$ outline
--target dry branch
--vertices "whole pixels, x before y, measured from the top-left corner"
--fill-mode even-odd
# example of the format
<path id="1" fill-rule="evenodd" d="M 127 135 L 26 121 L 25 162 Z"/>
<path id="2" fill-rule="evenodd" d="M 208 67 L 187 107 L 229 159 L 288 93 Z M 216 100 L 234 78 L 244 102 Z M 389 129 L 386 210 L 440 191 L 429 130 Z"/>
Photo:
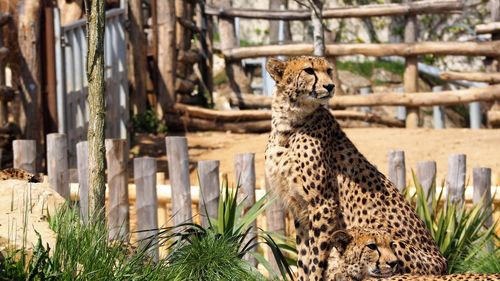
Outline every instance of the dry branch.
<path id="1" fill-rule="evenodd" d="M 322 14 L 324 19 L 333 18 L 350 18 L 355 17 L 360 18 L 364 17 L 385 16 L 397 16 L 423 14 L 437 14 L 454 12 L 458 12 L 463 8 L 463 4 L 459 1 L 419 1 L 414 3 L 404 4 L 391 4 L 369 5 L 345 7 L 339 8 L 325 9 Z M 279 20 L 311 20 L 311 15 L 310 11 L 305 9 L 295 10 L 269 10 L 255 9 L 223 8 L 208 6 L 204 9 L 207 14 L 222 17 L 234 17 L 258 19 Z"/>
<path id="2" fill-rule="evenodd" d="M 495 73 L 473 72 L 454 72 L 451 71 L 447 72 L 441 72 L 440 77 L 442 79 L 447 81 L 454 80 L 462 80 L 478 82 L 482 82 L 494 84 L 495 83 L 500 83 L 500 73 Z"/>
<path id="3" fill-rule="evenodd" d="M 326 56 L 341 56 L 360 55 L 380 57 L 383 56 L 414 56 L 431 54 L 438 55 L 485 56 L 500 56 L 500 41 L 494 41 L 492 42 L 435 42 L 380 44 L 330 44 L 326 45 Z M 239 59 L 260 57 L 284 55 L 287 56 L 294 56 L 312 54 L 314 47 L 310 44 L 289 44 L 287 45 L 277 45 L 257 46 L 228 49 L 223 51 L 223 55 L 228 59 Z"/>
<path id="4" fill-rule="evenodd" d="M 492 22 L 490 23 L 477 25 L 475 28 L 475 30 L 477 34 L 485 34 L 499 32 L 500 30 L 500 22 Z"/>

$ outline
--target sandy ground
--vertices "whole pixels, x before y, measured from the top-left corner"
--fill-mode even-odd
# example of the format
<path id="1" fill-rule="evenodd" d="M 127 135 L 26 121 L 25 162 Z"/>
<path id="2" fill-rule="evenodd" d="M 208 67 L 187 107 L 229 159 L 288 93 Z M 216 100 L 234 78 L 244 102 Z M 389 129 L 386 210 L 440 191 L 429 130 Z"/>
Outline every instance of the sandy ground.
<path id="1" fill-rule="evenodd" d="M 398 129 L 376 128 L 361 128 L 359 129 L 345 129 L 346 133 L 363 154 L 385 174 L 387 173 L 387 152 L 393 149 L 400 149 L 405 150 L 408 179 L 410 178 L 411 170 L 415 168 L 418 161 L 433 160 L 437 161 L 438 177 L 438 184 L 446 177 L 447 164 L 449 155 L 455 153 L 463 153 L 467 155 L 467 174 L 471 185 L 472 179 L 472 168 L 480 166 L 492 168 L 493 176 L 493 184 L 500 185 L 500 130 L 485 129 L 481 130 L 457 129 L 436 130 L 432 129 Z M 234 158 L 235 154 L 248 152 L 255 153 L 257 183 L 260 187 L 263 180 L 264 166 L 264 152 L 267 140 L 269 134 L 235 134 L 216 132 L 207 132 L 203 133 L 188 133 L 188 137 L 191 174 L 191 185 L 197 185 L 196 168 L 196 161 L 203 160 L 220 160 L 220 172 L 229 174 L 230 181 L 235 179 L 233 172 Z M 137 155 L 146 155 L 159 157 L 159 171 L 167 171 L 167 164 L 165 154 L 165 143 L 163 137 L 143 135 L 136 139 L 141 145 L 134 147 L 132 151 Z"/>

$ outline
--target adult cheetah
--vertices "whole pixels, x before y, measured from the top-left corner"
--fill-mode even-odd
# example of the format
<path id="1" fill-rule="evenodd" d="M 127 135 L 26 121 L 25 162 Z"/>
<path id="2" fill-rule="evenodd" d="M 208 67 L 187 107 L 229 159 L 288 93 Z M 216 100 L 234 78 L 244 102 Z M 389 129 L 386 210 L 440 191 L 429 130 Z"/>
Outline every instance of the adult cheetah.
<path id="1" fill-rule="evenodd" d="M 441 254 L 427 229 L 414 210 L 388 179 L 382 174 L 361 154 L 347 137 L 326 106 L 334 91 L 334 85 L 332 79 L 332 67 L 325 58 L 301 56 L 284 61 L 270 59 L 265 67 L 277 84 L 272 104 L 272 128 L 266 151 L 266 173 L 272 186 L 294 214 L 297 237 L 298 263 L 299 280 L 322 280 L 330 250 L 330 238 L 334 231 L 348 227 L 360 226 L 388 230 L 395 239 L 397 256 L 403 261 L 403 272 L 423 274 L 443 274 L 447 267 L 446 261 Z"/>
<path id="2" fill-rule="evenodd" d="M 42 181 L 40 177 L 37 175 L 33 174 L 21 169 L 15 168 L 5 168 L 7 169 L 0 170 L 0 181 L 3 180 L 8 180 L 12 179 L 23 180 L 34 183 L 37 183 Z"/>
<path id="3" fill-rule="evenodd" d="M 440 275 L 413 275 L 409 274 L 399 275 L 398 267 L 399 263 L 393 250 L 394 246 L 391 236 L 387 231 L 355 227 L 347 230 L 339 230 L 332 235 L 332 246 L 338 254 L 330 256 L 328 268 L 326 274 L 326 279 L 334 281 L 355 281 L 368 280 L 391 281 L 436 281 L 459 280 L 495 280 L 500 281 L 500 274 L 462 274 Z"/>

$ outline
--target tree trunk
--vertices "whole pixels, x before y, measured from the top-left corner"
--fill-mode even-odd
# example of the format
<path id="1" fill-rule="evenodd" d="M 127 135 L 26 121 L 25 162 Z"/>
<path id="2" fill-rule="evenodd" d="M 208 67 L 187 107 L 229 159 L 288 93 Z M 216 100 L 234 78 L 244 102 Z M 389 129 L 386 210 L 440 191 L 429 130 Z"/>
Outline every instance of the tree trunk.
<path id="1" fill-rule="evenodd" d="M 225 59 L 225 68 L 231 88 L 236 94 L 247 93 L 251 93 L 250 81 L 245 73 L 240 60 L 229 60 Z M 234 19 L 228 18 L 220 17 L 218 21 L 218 26 L 221 44 L 221 49 L 224 50 L 234 48 L 239 46 L 239 42 L 237 42 L 234 23 Z M 212 5 L 223 8 L 231 8 L 231 0 L 212 0 Z"/>
<path id="2" fill-rule="evenodd" d="M 104 142 L 105 114 L 105 95 L 104 60 L 104 41 L 105 19 L 105 9 L 104 0 L 90 0 L 90 7 L 87 7 L 87 15 L 88 21 L 87 25 L 88 35 L 87 73 L 88 87 L 88 99 L 90 114 L 89 114 L 88 137 L 89 179 L 89 211 L 90 217 L 97 221 L 104 222 L 105 190 L 105 146 Z"/>
<path id="3" fill-rule="evenodd" d="M 323 28 L 322 16 L 323 4 L 322 0 L 310 0 L 311 17 L 313 28 L 313 44 L 314 48 L 313 54 L 316 56 L 325 56 L 324 26 Z"/>
<path id="4" fill-rule="evenodd" d="M 280 43 L 279 40 L 279 21 L 271 21 L 269 22 L 270 26 L 269 31 L 270 44 L 275 44 Z M 269 8 L 272 10 L 280 10 L 282 5 L 285 11 L 288 9 L 288 0 L 270 0 L 269 3 Z M 283 23 L 284 32 L 284 36 L 283 41 L 287 42 L 291 41 L 292 37 L 291 35 L 290 26 L 288 20 Z"/>
<path id="5" fill-rule="evenodd" d="M 157 48 L 158 50 L 158 61 L 157 63 L 159 72 L 158 87 L 158 96 L 160 107 L 158 112 L 160 118 L 164 118 L 167 112 L 173 108 L 176 100 L 175 92 L 176 68 L 177 59 L 176 50 L 176 29 L 175 6 L 175 1 L 171 0 L 167 1 L 161 0 L 157 2 L 157 10 L 158 42 Z"/>
<path id="6" fill-rule="evenodd" d="M 144 22 L 141 4 L 142 0 L 130 0 L 128 5 L 129 31 L 129 49 L 131 50 L 129 53 L 129 79 L 131 86 L 131 90 L 130 95 L 133 115 L 146 111 L 146 86 L 148 70 L 147 65 L 147 40 L 144 31 Z"/>

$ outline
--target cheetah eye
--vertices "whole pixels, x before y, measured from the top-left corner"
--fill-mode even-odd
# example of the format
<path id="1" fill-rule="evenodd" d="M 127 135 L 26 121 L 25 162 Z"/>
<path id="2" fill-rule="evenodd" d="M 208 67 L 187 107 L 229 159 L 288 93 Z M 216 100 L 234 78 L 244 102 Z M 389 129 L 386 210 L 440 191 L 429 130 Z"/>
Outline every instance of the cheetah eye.
<path id="1" fill-rule="evenodd" d="M 332 68 L 328 68 L 327 71 L 327 73 L 330 77 L 332 75 L 333 71 L 333 69 Z"/>
<path id="2" fill-rule="evenodd" d="M 372 244 L 368 244 L 367 247 L 372 250 L 377 250 L 377 245 L 374 243 L 370 243 Z"/>
<path id="3" fill-rule="evenodd" d="M 394 248 L 396 246 L 394 242 L 392 240 L 389 245 L 390 245 L 390 248 Z"/>
<path id="4" fill-rule="evenodd" d="M 312 67 L 308 67 L 302 70 L 306 71 L 305 72 L 311 75 L 315 74 L 314 73 L 314 69 Z"/>

